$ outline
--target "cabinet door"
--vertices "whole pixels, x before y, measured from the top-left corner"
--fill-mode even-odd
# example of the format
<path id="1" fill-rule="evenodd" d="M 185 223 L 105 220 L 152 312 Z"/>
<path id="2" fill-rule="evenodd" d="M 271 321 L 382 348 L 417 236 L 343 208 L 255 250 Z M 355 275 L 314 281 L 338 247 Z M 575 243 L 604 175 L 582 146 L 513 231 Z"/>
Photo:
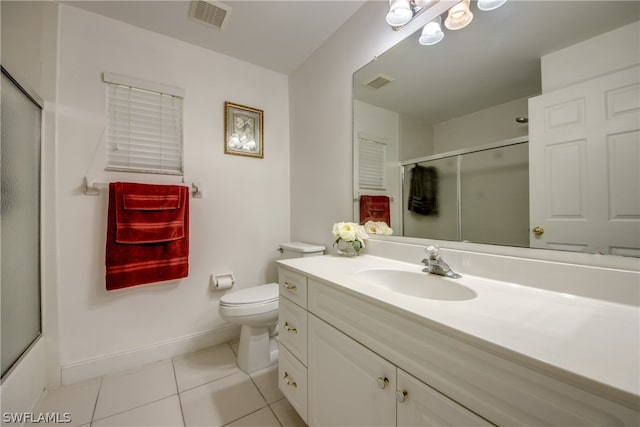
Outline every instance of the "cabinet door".
<path id="1" fill-rule="evenodd" d="M 310 426 L 395 426 L 395 366 L 309 313 L 308 324 L 308 421 Z"/>
<path id="2" fill-rule="evenodd" d="M 430 426 L 491 426 L 492 424 L 425 384 L 398 368 L 397 373 L 397 427 Z"/>

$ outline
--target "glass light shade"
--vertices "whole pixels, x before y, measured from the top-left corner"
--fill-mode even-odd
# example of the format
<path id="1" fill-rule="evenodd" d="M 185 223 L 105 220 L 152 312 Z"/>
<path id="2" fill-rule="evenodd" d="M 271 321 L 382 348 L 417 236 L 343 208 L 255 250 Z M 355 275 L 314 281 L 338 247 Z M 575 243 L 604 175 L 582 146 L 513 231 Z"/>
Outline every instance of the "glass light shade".
<path id="1" fill-rule="evenodd" d="M 448 15 L 445 21 L 445 28 L 452 30 L 458 30 L 463 28 L 470 24 L 473 19 L 473 15 L 469 8 L 470 0 L 464 0 L 459 3 L 455 5 L 449 10 Z"/>
<path id="2" fill-rule="evenodd" d="M 419 43 L 427 46 L 436 44 L 441 41 L 444 37 L 441 27 L 441 18 L 439 17 L 424 26 L 421 35 L 419 39 Z"/>
<path id="3" fill-rule="evenodd" d="M 508 0 L 478 0 L 477 5 L 479 10 L 485 11 L 489 11 L 494 10 L 498 8 L 504 4 Z"/>
<path id="4" fill-rule="evenodd" d="M 440 0 L 414 0 L 415 5 L 420 8 L 423 8 L 435 3 Z"/>
<path id="5" fill-rule="evenodd" d="M 413 17 L 413 13 L 410 6 L 409 0 L 390 0 L 390 8 L 388 13 L 386 16 L 386 21 L 389 25 L 394 26 L 401 26 L 406 24 L 411 21 Z"/>

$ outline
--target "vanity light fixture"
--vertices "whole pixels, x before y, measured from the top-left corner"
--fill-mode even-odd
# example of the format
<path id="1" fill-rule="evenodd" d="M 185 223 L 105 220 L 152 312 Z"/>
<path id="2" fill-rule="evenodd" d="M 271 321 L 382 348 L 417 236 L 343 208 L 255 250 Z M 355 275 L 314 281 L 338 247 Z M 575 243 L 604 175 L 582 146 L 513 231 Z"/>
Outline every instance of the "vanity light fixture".
<path id="1" fill-rule="evenodd" d="M 470 10 L 470 0 L 464 0 L 449 9 L 447 17 L 445 21 L 445 27 L 450 30 L 458 30 L 463 28 L 470 24 L 473 19 L 473 14 Z"/>
<path id="2" fill-rule="evenodd" d="M 484 11 L 491 11 L 496 9 L 506 3 L 507 0 L 478 0 L 477 5 L 479 10 Z"/>
<path id="3" fill-rule="evenodd" d="M 440 0 L 389 0 L 390 9 L 386 16 L 386 21 L 395 30 L 399 30 L 417 16 L 417 14 L 439 1 Z M 447 13 L 447 17 L 444 21 L 445 27 L 450 30 L 458 30 L 464 28 L 470 24 L 474 16 L 470 9 L 471 0 L 462 0 L 450 7 Z M 442 16 L 438 16 L 423 27 L 419 41 L 420 44 L 430 46 L 438 43 L 445 37 L 441 27 L 442 21 Z M 496 9 L 505 4 L 508 0 L 477 0 L 478 9 L 482 11 L 491 11 Z"/>
<path id="4" fill-rule="evenodd" d="M 444 34 L 441 28 L 442 17 L 438 16 L 437 18 L 428 23 L 423 27 L 421 35 L 419 39 L 419 43 L 427 46 L 436 44 L 444 38 Z"/>

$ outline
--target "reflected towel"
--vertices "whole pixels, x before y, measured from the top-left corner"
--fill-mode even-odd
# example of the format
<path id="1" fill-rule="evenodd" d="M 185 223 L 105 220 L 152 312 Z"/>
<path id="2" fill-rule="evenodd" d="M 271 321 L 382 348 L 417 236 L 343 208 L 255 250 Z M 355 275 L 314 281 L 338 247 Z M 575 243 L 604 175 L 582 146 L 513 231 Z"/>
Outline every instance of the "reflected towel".
<path id="1" fill-rule="evenodd" d="M 408 209 L 420 215 L 430 215 L 437 216 L 439 212 L 438 201 L 438 170 L 434 167 L 423 167 L 416 164 L 412 170 L 411 175 L 410 187 L 408 201 Z"/>
<path id="2" fill-rule="evenodd" d="M 106 290 L 114 290 L 144 284 L 185 278 L 188 274 L 189 236 L 189 188 L 182 186 L 162 186 L 127 183 L 110 183 L 109 188 L 109 200 L 105 262 L 106 266 Z M 152 197 L 139 197 L 147 195 Z"/>
<path id="3" fill-rule="evenodd" d="M 360 223 L 363 224 L 369 221 L 384 222 L 390 226 L 390 200 L 388 196 L 376 196 L 364 195 L 360 197 Z"/>

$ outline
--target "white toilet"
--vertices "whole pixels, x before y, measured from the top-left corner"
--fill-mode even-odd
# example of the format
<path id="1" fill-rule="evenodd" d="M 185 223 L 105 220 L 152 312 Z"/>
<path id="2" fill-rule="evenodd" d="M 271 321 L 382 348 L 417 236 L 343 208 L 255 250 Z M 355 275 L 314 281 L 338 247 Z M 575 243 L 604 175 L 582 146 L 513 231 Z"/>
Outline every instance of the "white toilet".
<path id="1" fill-rule="evenodd" d="M 220 300 L 218 311 L 222 319 L 230 323 L 241 325 L 241 331 L 237 361 L 239 368 L 248 373 L 278 363 L 278 353 L 276 339 L 278 318 L 279 296 L 279 288 L 277 282 L 268 284 L 256 286 L 225 294 Z M 322 255 L 326 247 L 299 242 L 292 242 L 280 244 L 281 259 Z"/>

